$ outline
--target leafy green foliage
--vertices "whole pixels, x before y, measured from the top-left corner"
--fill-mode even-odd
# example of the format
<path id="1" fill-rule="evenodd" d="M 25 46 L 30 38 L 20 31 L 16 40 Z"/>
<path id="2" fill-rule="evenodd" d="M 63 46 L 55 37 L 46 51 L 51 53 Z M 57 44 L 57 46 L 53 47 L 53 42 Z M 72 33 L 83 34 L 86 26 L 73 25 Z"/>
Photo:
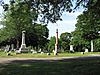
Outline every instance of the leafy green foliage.
<path id="1" fill-rule="evenodd" d="M 71 34 L 67 32 L 64 33 L 63 32 L 60 36 L 61 44 L 62 49 L 67 50 L 69 50 L 71 38 Z"/>
<path id="2" fill-rule="evenodd" d="M 47 27 L 47 25 L 36 24 L 35 26 L 34 24 L 34 35 L 35 33 L 34 37 L 35 37 L 34 41 L 37 42 L 38 46 L 37 44 L 37 47 L 41 48 L 45 48 L 44 47 L 48 42 L 48 38 L 47 40 L 49 33 L 48 34 L 49 31 Z M 33 39 L 32 37 L 31 39 Z M 32 42 L 32 41 L 31 40 L 31 42 Z"/>
<path id="3" fill-rule="evenodd" d="M 94 47 L 95 51 L 100 51 L 100 37 L 98 40 L 97 38 L 94 42 Z"/>
<path id="4" fill-rule="evenodd" d="M 81 32 L 81 37 L 88 40 L 92 40 L 98 38 L 98 33 L 100 29 L 98 28 L 99 26 L 99 24 L 97 24 L 97 20 L 98 22 L 99 20 L 97 17 L 95 20 L 95 14 L 93 14 L 87 11 L 85 11 L 82 15 L 78 16 L 78 20 L 76 26 L 77 28 L 75 29 Z"/>
<path id="5" fill-rule="evenodd" d="M 47 25 L 43 25 L 32 22 L 35 21 L 37 13 L 36 14 L 36 10 L 33 11 L 33 9 L 32 11 L 30 5 L 26 3 L 24 4 L 18 0 L 18 1 L 14 3 L 10 2 L 9 9 L 5 12 L 4 17 L 4 18 L 1 23 L 2 23 L 3 27 L 0 31 L 0 35 L 1 35 L 0 39 L 0 43 L 3 45 L 4 42 L 4 45 L 10 43 L 8 44 L 14 43 L 16 45 L 20 45 L 21 43 L 21 35 L 23 30 L 27 31 L 26 32 L 26 45 L 28 46 L 30 45 L 38 47 L 43 47 L 47 42 L 48 34 L 48 30 Z"/>
<path id="6" fill-rule="evenodd" d="M 54 23 L 59 20 L 63 20 L 61 18 L 63 12 L 68 11 L 66 12 L 70 12 L 75 11 L 72 9 L 75 9 L 81 6 L 86 7 L 87 5 L 91 6 L 90 5 L 91 0 L 53 0 L 54 1 L 50 0 L 10 0 L 10 4 L 15 6 L 18 5 L 18 6 L 16 8 L 16 12 L 18 8 L 19 9 L 22 9 L 22 6 L 25 5 L 26 5 L 26 8 L 32 8 L 29 10 L 33 11 L 37 11 L 35 13 L 34 19 L 38 20 L 37 19 L 39 15 L 41 18 L 41 20 L 39 21 L 47 23 L 50 21 Z M 6 6 L 6 5 L 7 4 L 3 5 Z M 5 10 L 7 9 L 5 8 L 4 8 Z M 7 8 L 9 9 L 8 6 Z M 21 4 L 19 5 L 17 4 Z M 13 11 L 15 11 L 14 9 Z M 37 12 L 37 16 L 36 14 Z M 32 15 L 31 17 L 33 17 Z M 92 0 L 93 1 L 95 0 Z"/>
<path id="7" fill-rule="evenodd" d="M 84 51 L 86 48 L 90 49 L 90 42 L 86 40 L 81 37 L 82 35 L 82 33 L 80 31 L 76 30 L 73 32 L 72 33 L 72 37 L 73 37 L 71 41 L 71 44 L 74 45 L 74 50 L 80 52 L 80 51 Z"/>
<path id="8" fill-rule="evenodd" d="M 79 46 L 81 45 L 82 48 L 85 48 L 83 47 L 90 49 L 90 45 L 89 44 L 91 43 L 89 43 L 91 40 L 94 40 L 99 38 L 99 33 L 98 33 L 100 30 L 100 22 L 99 24 L 100 20 L 99 17 L 100 19 L 100 15 L 98 14 L 94 11 L 93 12 L 94 9 L 87 8 L 89 9 L 85 11 L 84 10 L 83 14 L 79 15 L 77 19 L 76 28 L 74 32 L 74 40 L 76 36 L 77 39 L 75 40 L 79 40 L 80 41 L 79 42 L 77 42 Z M 81 44 L 79 43 L 80 42 L 81 42 Z M 86 41 L 90 41 L 88 42 Z"/>
<path id="9" fill-rule="evenodd" d="M 50 51 L 53 51 L 55 48 L 56 37 L 54 36 L 55 37 L 51 37 L 49 42 L 48 45 L 48 49 L 50 49 Z"/>

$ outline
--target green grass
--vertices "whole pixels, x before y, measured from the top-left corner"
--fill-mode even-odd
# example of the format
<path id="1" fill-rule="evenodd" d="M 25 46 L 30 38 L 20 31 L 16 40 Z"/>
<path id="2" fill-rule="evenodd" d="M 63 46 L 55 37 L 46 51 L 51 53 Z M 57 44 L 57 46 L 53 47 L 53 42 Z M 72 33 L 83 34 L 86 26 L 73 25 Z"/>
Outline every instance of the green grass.
<path id="1" fill-rule="evenodd" d="M 27 58 L 34 58 L 32 57 L 37 58 L 44 58 L 57 57 L 64 57 L 77 56 L 87 56 L 93 54 L 100 54 L 100 52 L 89 52 L 84 54 L 84 55 L 79 52 L 71 53 L 66 53 L 68 52 L 64 53 L 58 53 L 58 55 L 56 57 L 52 52 L 50 56 L 49 57 L 46 53 L 42 54 L 39 53 L 35 54 L 29 53 L 25 53 L 17 54 L 13 52 L 10 53 L 12 54 L 8 56 L 7 53 L 0 51 L 0 58 L 13 58 L 11 57 L 15 58 L 14 57 Z"/>
<path id="2" fill-rule="evenodd" d="M 27 60 L 19 61 L 13 61 L 7 64 L 0 64 L 0 75 L 100 75 L 100 58 L 99 60 L 95 59 L 97 60 L 72 60 L 56 61 L 38 61 L 34 60 L 33 62 L 30 62 L 31 60 L 27 62 Z"/>
<path id="3" fill-rule="evenodd" d="M 0 75 L 100 75 L 100 58 L 95 58 L 97 59 L 71 59 L 55 60 L 14 60 L 8 63 L 4 63 L 0 64 Z M 64 57 L 77 56 L 87 56 L 93 54 L 100 54 L 100 52 L 92 52 L 86 53 L 83 55 L 80 52 L 76 53 L 60 53 L 56 56 L 55 57 L 52 53 L 50 56 L 47 56 L 47 54 L 35 54 L 27 53 L 17 54 L 17 55 L 13 52 L 12 51 L 11 56 L 7 56 L 7 54 L 3 52 L 0 52 L 0 58 L 9 58 L 7 59 L 16 57 L 23 58 L 44 58 L 59 57 Z"/>

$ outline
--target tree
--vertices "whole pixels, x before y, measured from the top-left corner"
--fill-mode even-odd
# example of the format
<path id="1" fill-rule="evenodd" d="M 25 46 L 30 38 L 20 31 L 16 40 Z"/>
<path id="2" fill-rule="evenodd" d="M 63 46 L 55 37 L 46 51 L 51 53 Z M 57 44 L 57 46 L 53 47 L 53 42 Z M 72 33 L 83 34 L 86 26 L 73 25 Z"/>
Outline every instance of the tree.
<path id="1" fill-rule="evenodd" d="M 11 17 L 11 15 L 17 19 L 15 20 L 13 21 L 13 18 L 12 19 L 13 23 L 12 24 L 15 22 L 17 24 L 16 26 L 18 27 L 14 27 L 18 30 L 19 29 L 25 30 L 22 28 L 29 26 L 29 28 L 31 24 L 28 25 L 27 23 L 29 22 L 32 23 L 36 23 L 34 22 L 38 19 L 37 18 L 41 17 L 41 21 L 47 23 L 49 22 L 47 21 L 52 21 L 50 22 L 54 23 L 58 20 L 61 20 L 61 16 L 63 12 L 67 11 L 71 12 L 73 8 L 75 9 L 79 7 L 79 6 L 83 6 L 88 9 L 85 10 L 88 10 L 89 13 L 88 14 L 92 17 L 90 18 L 94 18 L 92 20 L 88 20 L 88 24 L 90 22 L 92 24 L 94 20 L 97 21 L 98 24 L 100 24 L 100 21 L 96 19 L 99 19 L 100 15 L 99 16 L 100 8 L 99 10 L 100 4 L 99 6 L 100 2 L 99 0 L 62 0 L 64 1 L 60 0 L 35 0 L 36 1 L 32 0 L 10 0 L 10 5 L 6 4 L 3 4 L 3 6 L 6 11 L 11 11 L 9 12 Z M 92 39 L 96 38 L 97 32 L 94 31 L 96 30 L 91 29 L 92 31 L 88 34 L 93 33 L 95 33 L 88 36 L 89 37 L 93 38 Z M 76 4 L 75 7 L 72 8 L 72 3 L 73 5 L 72 1 L 75 1 Z M 19 25 L 22 21 L 23 22 L 22 26 L 20 29 Z M 82 33 L 82 34 L 87 35 L 86 33 Z M 17 14 L 16 11 L 19 11 Z M 21 37 L 17 37 L 17 39 L 19 38 Z M 26 13 L 28 12 L 29 14 Z M 15 15 L 17 16 L 14 16 Z M 18 21 L 18 24 L 17 23 Z M 99 28 L 99 25 L 98 26 Z M 94 36 L 96 37 L 93 37 Z"/>
<path id="2" fill-rule="evenodd" d="M 27 46 L 31 45 L 34 46 L 40 45 L 41 46 L 45 45 L 45 44 L 47 41 L 48 36 L 48 32 L 47 25 L 43 25 L 35 23 L 32 22 L 35 21 L 36 11 L 31 10 L 30 12 L 30 8 L 31 9 L 28 5 L 28 4 L 19 3 L 21 2 L 18 0 L 19 1 L 14 4 L 13 5 L 11 1 L 8 11 L 5 12 L 4 19 L 2 21 L 2 25 L 5 27 L 1 29 L 1 31 L 0 35 L 3 37 L 0 37 L 2 39 L 1 42 L 2 43 L 4 41 L 8 41 L 6 40 L 10 41 L 11 44 L 11 40 L 14 40 L 14 42 L 12 41 L 13 44 L 15 41 L 15 45 L 17 44 L 18 49 L 19 47 L 19 46 L 21 43 L 21 34 L 24 29 L 26 32 L 26 40 L 27 38 L 26 43 Z M 4 34 L 2 34 L 3 31 Z M 42 41 L 46 40 L 45 41 L 45 42 Z M 34 43 L 34 44 L 32 43 L 33 41 Z M 42 43 L 39 43 L 40 41 Z M 38 40 L 39 42 L 37 42 Z"/>
<path id="3" fill-rule="evenodd" d="M 88 49 L 90 49 L 90 42 L 87 40 L 81 37 L 82 36 L 82 32 L 76 29 L 76 30 L 71 33 L 73 38 L 72 39 L 70 45 L 71 43 L 74 47 L 74 51 L 78 52 L 82 52 L 83 51 L 87 48 Z"/>
<path id="4" fill-rule="evenodd" d="M 56 37 L 54 36 L 52 37 L 51 37 L 49 42 L 48 45 L 48 49 L 52 52 L 55 48 Z"/>
<path id="5" fill-rule="evenodd" d="M 62 13 L 66 11 L 69 12 L 70 12 L 75 9 L 81 6 L 86 7 L 88 7 L 88 9 L 91 5 L 91 3 L 94 4 L 94 1 L 97 2 L 100 0 L 52 0 L 54 1 L 50 0 L 10 0 L 10 3 L 15 5 L 15 4 L 19 2 L 20 4 L 24 5 L 25 4 L 29 6 L 25 6 L 29 8 L 30 6 L 32 10 L 35 10 L 38 15 L 36 16 L 41 16 L 42 19 L 40 20 L 43 22 L 49 23 L 47 22 L 50 21 L 54 23 L 58 20 L 61 20 Z M 10 6 L 7 4 L 3 4 L 3 8 L 6 10 L 10 8 L 7 8 Z"/>
<path id="6" fill-rule="evenodd" d="M 91 41 L 91 51 L 93 51 L 93 40 L 97 39 L 99 36 L 98 36 L 98 31 L 100 30 L 100 28 L 98 28 L 99 27 L 99 24 L 98 24 L 99 18 L 96 17 L 98 15 L 94 14 L 92 12 L 86 11 L 84 13 L 78 16 L 78 18 L 77 18 L 76 31 L 80 33 L 81 38 L 88 40 L 88 41 Z M 96 17 L 96 18 L 95 18 Z"/>
<path id="7" fill-rule="evenodd" d="M 47 27 L 47 25 L 36 24 L 35 26 L 34 24 L 34 33 L 35 33 L 34 37 L 37 37 L 34 39 L 37 43 L 37 45 L 38 47 L 43 49 L 44 47 L 44 45 L 45 47 L 48 42 L 48 38 L 47 40 L 49 33 L 48 34 L 49 31 Z M 35 40 L 37 39 L 37 41 Z"/>
<path id="8" fill-rule="evenodd" d="M 67 32 L 64 33 L 63 32 L 60 36 L 61 44 L 62 49 L 67 50 L 69 50 L 70 46 L 71 34 Z"/>
<path id="9" fill-rule="evenodd" d="M 99 38 L 95 40 L 94 43 L 94 49 L 95 51 L 99 51 L 100 53 L 100 38 Z"/>

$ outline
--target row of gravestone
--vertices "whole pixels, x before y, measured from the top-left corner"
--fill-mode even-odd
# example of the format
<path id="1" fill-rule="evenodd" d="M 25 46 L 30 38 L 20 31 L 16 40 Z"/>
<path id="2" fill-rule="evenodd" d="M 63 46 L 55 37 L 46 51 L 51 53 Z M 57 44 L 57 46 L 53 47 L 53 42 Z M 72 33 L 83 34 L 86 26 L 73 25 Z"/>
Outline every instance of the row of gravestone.
<path id="1" fill-rule="evenodd" d="M 70 45 L 70 51 L 73 52 L 74 52 L 73 45 Z M 88 48 L 87 50 L 86 48 L 84 52 L 88 52 Z"/>
<path id="2" fill-rule="evenodd" d="M 5 52 L 13 51 L 18 52 L 20 50 L 18 49 L 14 49 L 14 44 L 12 44 L 10 45 L 2 46 L 0 50 L 3 50 Z M 40 50 L 37 51 L 32 49 L 30 50 L 26 48 L 28 53 L 29 52 L 30 52 L 34 54 L 37 53 L 42 53 L 40 54 L 47 53 L 48 53 L 48 51 L 44 51 L 40 49 Z"/>
<path id="3" fill-rule="evenodd" d="M 4 47 L 2 47 L 2 50 L 6 51 L 4 52 L 14 51 L 15 49 L 14 48 L 14 44 L 10 44 L 12 45 L 7 45 Z"/>
<path id="4" fill-rule="evenodd" d="M 25 40 L 25 31 L 22 31 L 22 43 L 20 48 L 18 48 L 20 49 L 15 51 L 18 53 L 29 52 L 26 47 Z M 13 43 L 10 47 L 10 45 L 6 45 L 5 49 L 4 47 L 5 52 L 9 52 L 11 50 L 15 50 L 14 47 Z M 73 52 L 74 52 L 73 45 L 70 45 L 70 51 Z M 85 52 L 88 52 L 88 49 L 85 49 Z M 33 53 L 36 53 L 34 50 Z M 43 53 L 42 51 L 41 53 Z"/>
<path id="5" fill-rule="evenodd" d="M 13 43 L 10 48 L 10 45 L 7 45 L 5 48 L 5 52 L 9 51 L 9 50 L 13 51 L 11 50 L 16 51 L 14 48 L 14 47 Z M 73 45 L 70 45 L 70 51 L 73 52 L 74 52 Z M 37 51 L 33 50 L 30 51 L 33 53 L 37 53 Z M 40 49 L 38 52 L 41 53 L 45 53 Z M 84 52 L 88 52 L 88 48 L 87 50 L 86 48 Z M 53 50 L 53 52 L 54 52 L 54 51 Z"/>
<path id="6" fill-rule="evenodd" d="M 7 52 L 12 51 L 16 51 L 16 49 L 14 49 L 14 44 L 10 44 L 12 45 L 7 45 L 4 47 L 3 48 L 4 51 Z M 73 45 L 70 45 L 70 51 L 73 52 L 74 52 Z M 31 50 L 32 53 L 38 53 L 34 50 Z M 39 53 L 43 53 L 40 48 Z M 85 52 L 88 52 L 88 49 L 85 49 Z"/>

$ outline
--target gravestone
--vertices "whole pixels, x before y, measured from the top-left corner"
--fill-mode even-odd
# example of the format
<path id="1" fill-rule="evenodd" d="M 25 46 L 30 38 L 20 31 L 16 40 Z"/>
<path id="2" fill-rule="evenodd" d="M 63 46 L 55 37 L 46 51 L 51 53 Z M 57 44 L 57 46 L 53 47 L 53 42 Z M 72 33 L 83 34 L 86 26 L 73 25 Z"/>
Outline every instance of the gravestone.
<path id="1" fill-rule="evenodd" d="M 70 52 L 74 52 L 73 45 L 70 45 Z"/>
<path id="2" fill-rule="evenodd" d="M 5 50 L 5 52 L 9 52 L 10 50 L 10 45 L 6 45 Z"/>
<path id="3" fill-rule="evenodd" d="M 85 49 L 85 52 L 88 52 L 88 49 Z"/>
<path id="4" fill-rule="evenodd" d="M 42 52 L 41 47 L 38 52 L 41 53 Z"/>
<path id="5" fill-rule="evenodd" d="M 28 49 L 26 49 L 25 38 L 25 31 L 22 31 L 22 41 L 21 46 L 17 52 L 20 53 L 27 53 L 28 51 Z"/>
<path id="6" fill-rule="evenodd" d="M 44 54 L 43 50 L 42 52 L 41 50 L 41 54 Z"/>
<path id="7" fill-rule="evenodd" d="M 14 44 L 11 44 L 11 49 L 13 52 L 14 48 Z"/>
<path id="8" fill-rule="evenodd" d="M 31 49 L 32 54 L 36 54 L 37 52 L 38 51 L 32 50 Z"/>

